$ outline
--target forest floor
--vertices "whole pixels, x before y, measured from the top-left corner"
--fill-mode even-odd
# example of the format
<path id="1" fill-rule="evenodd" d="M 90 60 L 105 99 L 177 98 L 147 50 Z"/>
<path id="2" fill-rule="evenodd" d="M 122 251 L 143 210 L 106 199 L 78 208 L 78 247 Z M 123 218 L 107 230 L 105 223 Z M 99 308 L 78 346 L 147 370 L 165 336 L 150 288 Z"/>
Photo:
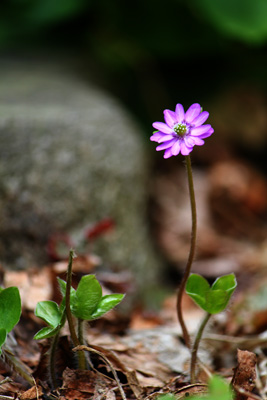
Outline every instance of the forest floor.
<path id="1" fill-rule="evenodd" d="M 212 374 L 219 374 L 234 385 L 237 400 L 256 399 L 267 399 L 267 284 L 266 265 L 267 261 L 266 224 L 267 207 L 266 200 L 267 187 L 266 181 L 245 163 L 227 161 L 213 166 L 209 173 L 196 172 L 196 190 L 199 214 L 198 253 L 192 270 L 202 274 L 212 281 L 218 276 L 233 272 L 237 275 L 238 288 L 226 312 L 213 317 L 204 334 L 199 355 L 196 384 L 191 384 L 189 374 L 190 354 L 183 342 L 176 314 L 176 287 L 171 294 L 166 296 L 160 308 L 152 311 L 140 302 L 127 308 L 118 307 L 100 319 L 88 324 L 86 336 L 87 344 L 83 349 L 90 357 L 93 368 L 89 370 L 79 370 L 67 326 L 63 327 L 57 348 L 56 365 L 58 387 L 52 390 L 47 365 L 49 350 L 49 338 L 38 342 L 32 338 L 45 324 L 33 314 L 38 301 L 51 300 L 61 302 L 57 278 L 66 279 L 67 260 L 55 261 L 42 268 L 31 268 L 26 271 L 1 271 L 3 286 L 18 286 L 22 302 L 22 315 L 19 323 L 14 329 L 7 345 L 19 361 L 21 367 L 33 376 L 35 384 L 31 386 L 9 366 L 4 351 L 0 363 L 0 399 L 44 399 L 76 400 L 85 399 L 139 399 L 156 399 L 160 394 L 173 393 L 179 400 L 194 394 L 207 393 L 207 383 Z M 152 186 L 151 217 L 155 240 L 168 262 L 181 268 L 186 259 L 188 245 L 184 245 L 190 236 L 190 212 L 181 171 L 172 169 L 156 177 Z M 135 292 L 131 280 L 125 271 L 115 272 L 99 269 L 97 258 L 90 253 L 76 257 L 73 267 L 73 287 L 84 274 L 95 274 L 103 287 L 104 294 L 115 293 Z M 183 311 L 190 334 L 194 335 L 204 314 L 186 294 L 183 299 Z"/>

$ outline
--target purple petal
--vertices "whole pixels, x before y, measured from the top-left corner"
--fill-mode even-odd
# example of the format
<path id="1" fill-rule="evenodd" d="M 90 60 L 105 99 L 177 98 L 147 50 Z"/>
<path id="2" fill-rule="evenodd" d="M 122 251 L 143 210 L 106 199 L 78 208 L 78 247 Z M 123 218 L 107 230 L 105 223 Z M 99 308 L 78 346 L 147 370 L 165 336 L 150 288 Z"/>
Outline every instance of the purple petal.
<path id="1" fill-rule="evenodd" d="M 209 116 L 209 113 L 207 111 L 203 111 L 203 112 L 199 114 L 199 116 L 192 121 L 192 125 L 196 127 L 200 126 L 201 125 L 206 121 Z"/>
<path id="2" fill-rule="evenodd" d="M 155 132 L 150 138 L 151 141 L 155 141 L 158 142 L 158 141 L 163 135 L 165 136 L 167 135 L 160 133 L 162 132 Z"/>
<path id="3" fill-rule="evenodd" d="M 212 128 L 210 128 L 207 132 L 202 134 L 197 137 L 203 139 L 204 139 L 210 136 L 214 133 L 214 129 Z"/>
<path id="4" fill-rule="evenodd" d="M 176 140 L 176 141 L 172 147 L 171 149 L 172 155 L 176 156 L 177 155 L 181 152 L 180 151 L 181 147 L 180 140 Z"/>
<path id="5" fill-rule="evenodd" d="M 173 131 L 169 126 L 162 122 L 156 122 L 151 125 L 156 129 L 157 129 L 162 132 L 165 133 L 169 134 L 173 132 Z"/>
<path id="6" fill-rule="evenodd" d="M 194 144 L 200 146 L 205 144 L 204 140 L 202 140 L 202 139 L 198 137 L 194 137 Z"/>
<path id="7" fill-rule="evenodd" d="M 201 111 L 201 106 L 197 103 L 193 103 L 195 104 L 191 105 L 185 114 L 185 121 L 189 123 L 190 123 L 199 116 L 199 115 Z"/>
<path id="8" fill-rule="evenodd" d="M 184 141 L 181 141 L 181 154 L 184 155 L 188 155 L 193 149 L 193 147 L 187 147 Z"/>
<path id="9" fill-rule="evenodd" d="M 173 135 L 162 134 L 161 138 L 158 140 L 158 143 L 162 143 L 163 142 L 168 141 L 174 138 Z"/>
<path id="10" fill-rule="evenodd" d="M 187 147 L 193 147 L 195 144 L 195 137 L 190 136 L 186 136 L 185 138 L 184 136 L 184 141 Z"/>
<path id="11" fill-rule="evenodd" d="M 156 147 L 156 149 L 157 151 L 164 150 L 170 147 L 172 147 L 172 146 L 177 140 L 178 139 L 174 139 L 167 141 L 163 143 Z"/>
<path id="12" fill-rule="evenodd" d="M 171 147 L 170 149 L 165 150 L 164 157 L 164 159 L 170 158 L 173 154 L 172 153 Z"/>
<path id="13" fill-rule="evenodd" d="M 190 133 L 191 136 L 199 136 L 207 132 L 211 127 L 211 125 L 207 124 L 208 125 L 204 125 L 197 127 L 191 128 Z"/>
<path id="14" fill-rule="evenodd" d="M 179 123 L 183 122 L 184 118 L 184 109 L 182 105 L 181 104 L 177 104 L 176 107 L 175 111 L 177 118 L 177 122 Z"/>
<path id="15" fill-rule="evenodd" d="M 178 120 L 177 122 L 177 117 L 176 113 L 170 110 L 166 109 L 165 111 L 164 109 L 164 117 L 165 121 L 168 126 L 172 127 L 176 124 L 177 124 Z"/>

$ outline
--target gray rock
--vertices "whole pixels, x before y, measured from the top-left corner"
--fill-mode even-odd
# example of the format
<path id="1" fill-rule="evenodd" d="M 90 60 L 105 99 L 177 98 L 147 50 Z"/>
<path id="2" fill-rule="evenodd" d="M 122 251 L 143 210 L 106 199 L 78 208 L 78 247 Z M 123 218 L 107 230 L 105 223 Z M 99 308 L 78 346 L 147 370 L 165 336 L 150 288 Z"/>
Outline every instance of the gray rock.
<path id="1" fill-rule="evenodd" d="M 9 267 L 26 268 L 31 265 L 41 265 L 47 262 L 46 246 L 48 238 L 55 232 L 66 232 L 74 235 L 88 225 L 106 217 L 112 217 L 116 223 L 116 228 L 113 233 L 97 241 L 93 249 L 107 263 L 131 269 L 140 284 L 144 282 L 143 271 L 146 270 L 146 279 L 154 281 L 158 270 L 158 262 L 154 256 L 148 236 L 145 214 L 146 210 L 147 158 L 139 133 L 140 129 L 129 116 L 121 105 L 110 96 L 94 87 L 87 82 L 83 82 L 56 69 L 24 63 L 2 63 L 0 71 L 0 222 L 0 261 Z"/>

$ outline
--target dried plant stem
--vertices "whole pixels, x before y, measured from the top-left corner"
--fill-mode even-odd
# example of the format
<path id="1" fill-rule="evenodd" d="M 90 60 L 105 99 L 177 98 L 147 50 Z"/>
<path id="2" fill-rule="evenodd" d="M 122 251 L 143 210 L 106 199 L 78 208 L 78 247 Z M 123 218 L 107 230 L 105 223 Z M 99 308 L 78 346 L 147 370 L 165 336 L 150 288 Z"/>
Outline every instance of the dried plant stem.
<path id="1" fill-rule="evenodd" d="M 194 189 L 192 170 L 191 163 L 190 155 L 186 156 L 185 157 L 187 174 L 190 199 L 192 219 L 191 238 L 190 249 L 188 258 L 186 266 L 182 280 L 179 289 L 177 297 L 177 314 L 180 325 L 182 330 L 183 336 L 186 345 L 190 350 L 191 346 L 190 341 L 190 337 L 184 321 L 182 310 L 182 298 L 183 294 L 191 269 L 192 263 L 194 258 L 196 245 L 197 220 L 196 205 Z"/>
<path id="2" fill-rule="evenodd" d="M 195 382 L 195 370 L 197 358 L 197 353 L 199 345 L 204 329 L 208 322 L 212 314 L 208 313 L 206 313 L 203 319 L 196 335 L 194 343 L 192 348 L 191 357 L 191 363 L 190 370 L 191 384 L 194 384 Z"/>
<path id="3" fill-rule="evenodd" d="M 26 365 L 16 357 L 8 347 L 9 346 L 5 345 L 2 348 L 4 362 L 10 366 L 12 370 L 13 370 L 29 383 L 32 386 L 36 385 L 35 384 L 35 380 L 32 376 L 32 372 L 28 366 Z"/>
<path id="4" fill-rule="evenodd" d="M 96 354 L 101 357 L 108 366 L 113 374 L 114 377 L 119 389 L 121 396 L 123 400 L 127 400 L 122 386 L 119 380 L 117 373 L 112 364 L 104 354 L 97 350 L 93 348 L 83 345 L 73 349 L 75 351 L 81 351 L 80 349 Z"/>
<path id="5" fill-rule="evenodd" d="M 66 310 L 66 314 L 68 322 L 71 338 L 75 347 L 81 345 L 75 331 L 73 320 L 70 307 L 70 295 L 72 280 L 72 267 L 73 259 L 75 258 L 75 254 L 74 250 L 70 250 L 68 268 L 67 274 L 66 295 L 66 306 L 65 304 Z M 85 355 L 83 351 L 79 351 L 78 353 L 78 357 L 79 369 L 86 369 L 86 362 Z"/>

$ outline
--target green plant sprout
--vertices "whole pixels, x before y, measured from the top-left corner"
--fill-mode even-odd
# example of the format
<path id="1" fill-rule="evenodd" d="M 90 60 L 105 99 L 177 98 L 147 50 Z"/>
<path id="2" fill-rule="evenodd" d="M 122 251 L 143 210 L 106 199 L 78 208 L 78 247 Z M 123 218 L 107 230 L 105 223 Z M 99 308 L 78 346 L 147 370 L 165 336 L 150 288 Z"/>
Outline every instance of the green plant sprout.
<path id="1" fill-rule="evenodd" d="M 0 354 L 4 362 L 7 364 L 21 376 L 29 383 L 32 385 L 34 384 L 34 380 L 28 367 L 17 358 L 9 347 L 7 343 L 8 335 L 17 324 L 19 322 L 21 314 L 21 300 L 18 288 L 16 287 L 9 287 L 4 289 L 0 287 Z"/>
<path id="2" fill-rule="evenodd" d="M 68 322 L 71 338 L 75 347 L 84 344 L 83 329 L 83 325 L 84 321 L 91 321 L 99 318 L 111 310 L 122 301 L 124 294 L 118 294 L 102 295 L 102 287 L 94 275 L 86 275 L 82 277 L 76 290 L 71 285 L 72 264 L 75 254 L 73 250 L 70 251 L 67 279 L 67 282 L 58 278 L 58 281 L 62 296 L 62 301 L 60 305 L 52 301 L 43 301 L 38 303 L 35 310 L 35 315 L 45 321 L 48 326 L 41 329 L 33 338 L 36 339 L 52 338 L 49 363 L 49 368 L 51 380 L 53 387 L 57 387 L 55 369 L 55 353 L 60 331 L 67 318 Z M 79 368 L 86 369 L 87 364 L 84 352 L 79 350 L 78 354 Z M 77 320 L 77 334 L 73 322 L 73 315 Z"/>
<path id="3" fill-rule="evenodd" d="M 14 327 L 19 321 L 21 314 L 21 301 L 19 291 L 17 287 L 11 287 L 4 289 L 0 288 L 0 343 L 0 355 L 2 352 L 2 347 L 6 341 L 7 335 Z"/>
<path id="4" fill-rule="evenodd" d="M 215 375 L 213 375 L 210 379 L 208 385 L 208 393 L 205 395 L 197 396 L 199 395 L 188 397 L 188 400 L 232 400 L 234 399 L 234 395 L 230 384 L 229 384 L 219 376 Z"/>
<path id="5" fill-rule="evenodd" d="M 219 376 L 215 375 L 213 375 L 210 379 L 208 383 L 208 393 L 199 395 L 185 396 L 188 400 L 233 400 L 234 396 L 233 393 L 231 386 L 224 380 Z M 166 393 L 168 394 L 161 395 L 157 397 L 157 400 L 177 400 L 182 397 L 179 397 L 171 393 Z"/>
<path id="6" fill-rule="evenodd" d="M 237 285 L 234 273 L 217 278 L 211 287 L 207 280 L 198 274 L 191 274 L 187 281 L 185 291 L 193 299 L 196 304 L 206 312 L 195 338 L 191 353 L 191 365 L 190 369 L 191 383 L 195 383 L 195 370 L 197 358 L 197 353 L 200 341 L 204 330 L 212 314 L 216 314 L 219 313 L 225 309 Z"/>

